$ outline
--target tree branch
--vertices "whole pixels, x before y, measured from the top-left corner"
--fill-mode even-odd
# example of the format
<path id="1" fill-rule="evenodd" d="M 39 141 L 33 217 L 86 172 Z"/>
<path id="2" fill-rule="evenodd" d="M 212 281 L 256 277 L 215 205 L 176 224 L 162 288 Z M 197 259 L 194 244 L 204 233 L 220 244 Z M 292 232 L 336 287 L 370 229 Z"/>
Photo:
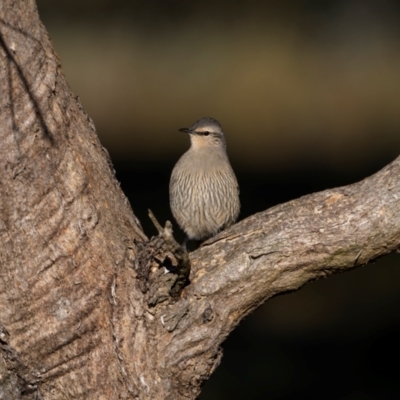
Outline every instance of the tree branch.
<path id="1" fill-rule="evenodd" d="M 218 346 L 245 315 L 273 296 L 298 289 L 306 283 L 334 273 L 343 272 L 364 264 L 400 248 L 400 157 L 378 173 L 358 183 L 305 196 L 252 216 L 204 243 L 200 249 L 191 254 L 192 272 L 190 285 L 185 290 L 181 302 L 169 308 L 169 313 L 181 314 L 183 308 L 188 309 L 173 333 L 172 344 L 164 358 L 170 361 L 168 367 L 175 372 L 176 382 L 181 384 L 188 375 L 194 376 L 200 371 L 207 376 L 219 361 Z"/>

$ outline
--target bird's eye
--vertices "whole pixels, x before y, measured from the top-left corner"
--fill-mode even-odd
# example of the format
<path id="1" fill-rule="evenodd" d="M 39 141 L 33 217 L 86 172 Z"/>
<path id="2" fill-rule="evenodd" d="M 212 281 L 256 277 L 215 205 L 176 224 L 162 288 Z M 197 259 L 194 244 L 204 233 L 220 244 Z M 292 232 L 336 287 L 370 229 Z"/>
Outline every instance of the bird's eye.
<path id="1" fill-rule="evenodd" d="M 204 131 L 203 134 L 204 136 L 208 136 L 210 132 L 208 131 Z"/>

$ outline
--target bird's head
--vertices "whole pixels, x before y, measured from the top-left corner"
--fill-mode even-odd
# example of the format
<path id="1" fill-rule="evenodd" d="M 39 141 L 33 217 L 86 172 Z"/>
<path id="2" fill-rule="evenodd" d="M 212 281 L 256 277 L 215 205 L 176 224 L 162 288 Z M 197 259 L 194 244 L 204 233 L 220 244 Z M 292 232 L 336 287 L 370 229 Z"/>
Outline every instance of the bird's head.
<path id="1" fill-rule="evenodd" d="M 215 148 L 215 147 L 224 149 L 226 148 L 226 144 L 223 131 L 221 126 L 219 122 L 211 117 L 206 117 L 202 118 L 196 122 L 189 128 L 183 128 L 179 129 L 179 131 L 187 133 L 190 135 L 192 149 L 198 149 Z"/>

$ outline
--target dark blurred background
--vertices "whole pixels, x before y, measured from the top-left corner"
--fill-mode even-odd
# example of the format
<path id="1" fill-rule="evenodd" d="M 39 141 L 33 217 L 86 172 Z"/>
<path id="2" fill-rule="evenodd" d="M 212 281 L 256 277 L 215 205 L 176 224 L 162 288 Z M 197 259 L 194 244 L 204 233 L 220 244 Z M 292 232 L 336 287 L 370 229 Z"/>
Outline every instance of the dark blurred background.
<path id="1" fill-rule="evenodd" d="M 38 0 L 39 11 L 53 41 L 70 85 L 95 123 L 102 143 L 109 150 L 121 184 L 148 236 L 156 234 L 147 217 L 147 208 L 152 208 L 160 220 L 171 219 L 168 202 L 168 180 L 173 165 L 189 145 L 189 139 L 176 129 L 188 126 L 201 117 L 212 116 L 221 122 L 227 137 L 229 154 L 241 187 L 242 218 L 282 202 L 319 190 L 352 183 L 376 172 L 400 153 L 400 5 L 398 1 L 373 0 L 313 1 L 292 0 L 248 1 L 128 0 Z M 224 344 L 224 359 L 204 389 L 201 400 L 260 399 L 399 399 L 400 395 L 398 367 L 400 322 L 400 255 L 391 255 L 365 267 L 310 284 L 297 292 L 272 299 L 246 319 Z"/>

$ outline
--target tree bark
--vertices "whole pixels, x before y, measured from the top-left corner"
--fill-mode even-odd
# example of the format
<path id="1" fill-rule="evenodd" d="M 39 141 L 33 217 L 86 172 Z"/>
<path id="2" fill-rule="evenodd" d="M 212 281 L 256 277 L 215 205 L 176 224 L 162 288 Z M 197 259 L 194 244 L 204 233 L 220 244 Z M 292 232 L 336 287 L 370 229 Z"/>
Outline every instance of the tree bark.
<path id="1" fill-rule="evenodd" d="M 309 281 L 359 266 L 400 248 L 400 157 L 376 174 L 358 183 L 306 196 L 252 216 L 210 239 L 190 255 L 191 269 L 190 281 L 177 298 L 169 295 L 171 272 L 166 274 L 165 267 L 174 256 L 159 238 L 147 239 L 117 181 L 107 153 L 98 141 L 93 123 L 69 89 L 47 33 L 40 21 L 34 0 L 2 0 L 0 7 L 0 304 L 0 396 L 12 399 L 194 399 L 221 359 L 220 345 L 242 318 L 272 296 L 297 289 Z"/>

